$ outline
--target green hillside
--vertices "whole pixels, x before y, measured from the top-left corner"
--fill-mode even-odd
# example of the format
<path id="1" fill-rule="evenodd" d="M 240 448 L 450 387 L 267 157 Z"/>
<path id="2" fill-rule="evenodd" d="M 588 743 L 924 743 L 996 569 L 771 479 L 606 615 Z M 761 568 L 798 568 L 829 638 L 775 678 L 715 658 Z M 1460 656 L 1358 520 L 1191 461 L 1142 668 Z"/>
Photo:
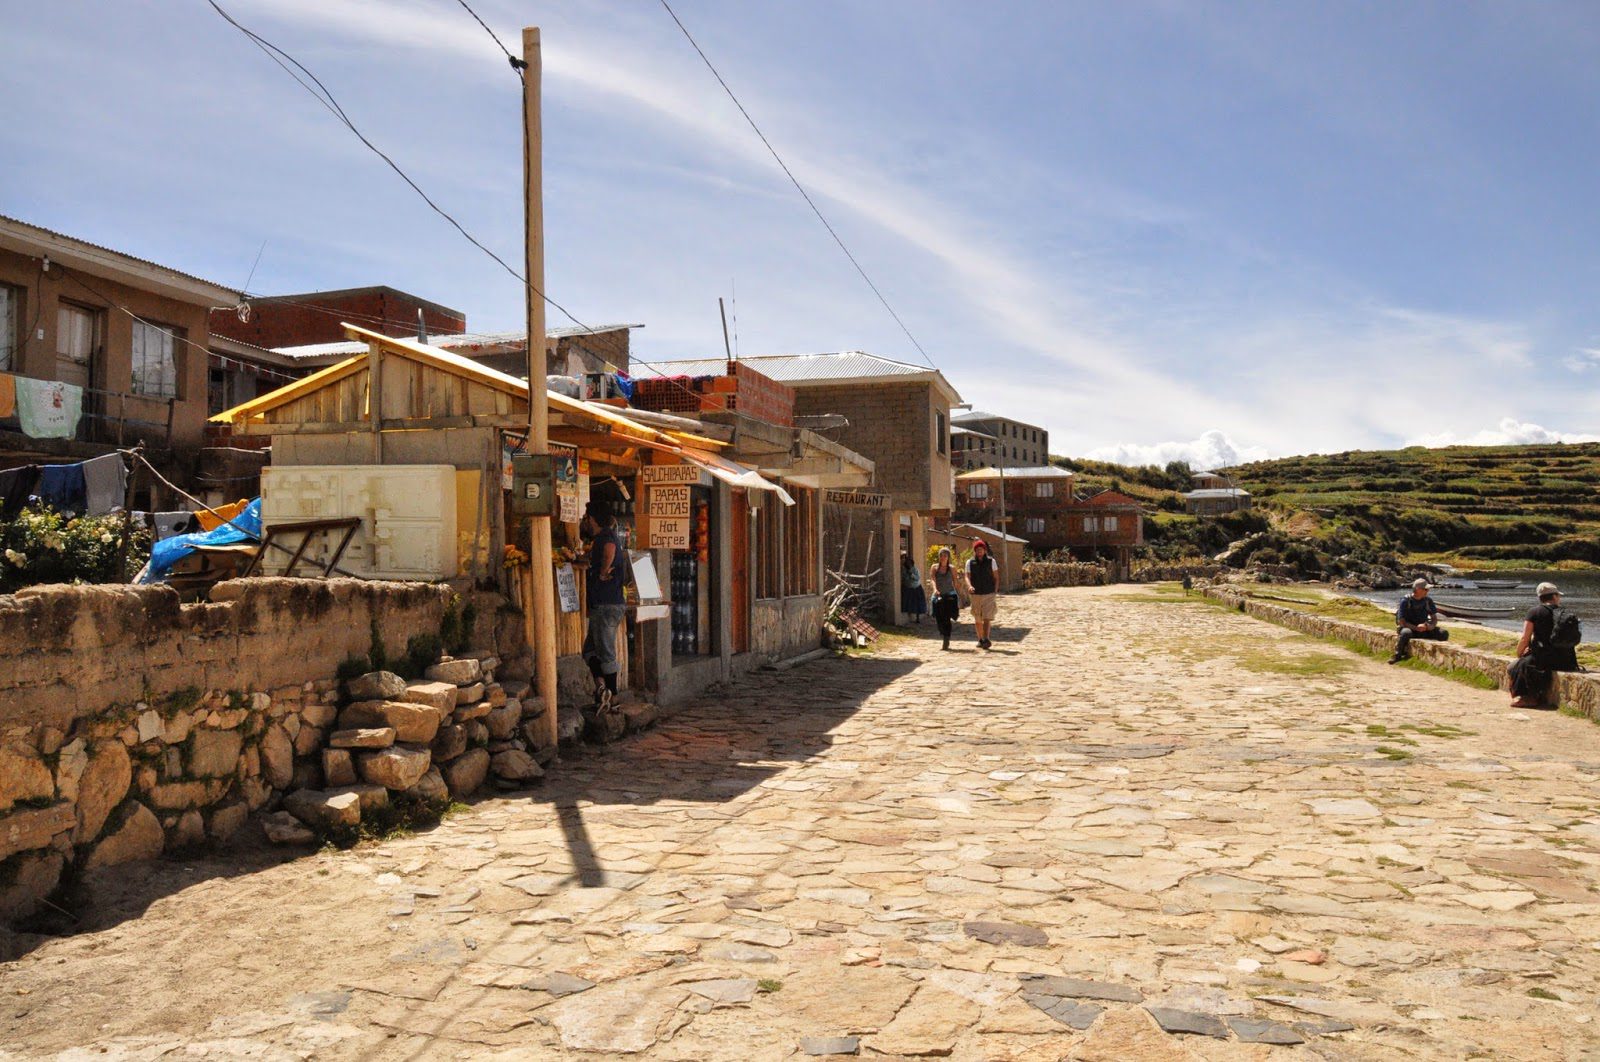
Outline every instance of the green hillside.
<path id="1" fill-rule="evenodd" d="M 1228 471 L 1278 528 L 1300 538 L 1336 535 L 1358 539 L 1377 549 L 1390 550 L 1416 560 L 1446 561 L 1461 567 L 1581 566 L 1600 564 L 1600 444 L 1555 444 L 1538 446 L 1415 448 L 1393 451 L 1358 451 L 1255 462 Z"/>

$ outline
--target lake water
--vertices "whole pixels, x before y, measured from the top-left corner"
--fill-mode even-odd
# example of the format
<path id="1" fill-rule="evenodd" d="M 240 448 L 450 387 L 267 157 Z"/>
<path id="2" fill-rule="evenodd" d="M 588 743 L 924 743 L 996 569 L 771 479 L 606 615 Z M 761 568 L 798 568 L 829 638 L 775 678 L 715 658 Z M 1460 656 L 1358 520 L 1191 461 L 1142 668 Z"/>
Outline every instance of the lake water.
<path id="1" fill-rule="evenodd" d="M 1437 577 L 1442 584 L 1461 584 L 1461 588 L 1437 586 L 1430 592 L 1436 603 L 1481 608 L 1513 608 L 1504 618 L 1473 621 L 1493 628 L 1521 633 L 1526 611 L 1538 603 L 1534 591 L 1540 581 L 1554 582 L 1563 592 L 1563 606 L 1577 613 L 1585 624 L 1585 642 L 1600 640 L 1600 571 L 1512 571 L 1459 572 L 1454 575 Z M 1381 605 L 1392 611 L 1408 589 L 1361 591 L 1354 595 Z M 1498 584 L 1516 581 L 1518 586 L 1508 589 L 1478 587 L 1475 581 L 1480 579 Z M 1445 617 L 1444 626 L 1461 621 Z"/>

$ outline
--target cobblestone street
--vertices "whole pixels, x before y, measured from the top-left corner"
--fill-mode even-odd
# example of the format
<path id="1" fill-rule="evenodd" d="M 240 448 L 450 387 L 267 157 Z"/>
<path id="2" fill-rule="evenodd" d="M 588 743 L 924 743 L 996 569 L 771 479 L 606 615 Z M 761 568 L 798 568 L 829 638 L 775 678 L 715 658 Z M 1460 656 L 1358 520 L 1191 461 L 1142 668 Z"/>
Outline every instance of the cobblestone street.
<path id="1" fill-rule="evenodd" d="M 1600 728 L 1582 719 L 1507 709 L 1506 696 L 1370 660 L 1216 607 L 1149 589 L 1118 587 L 1003 597 L 993 653 L 925 638 L 892 638 L 877 654 L 761 674 L 687 707 L 636 739 L 558 765 L 542 789 L 485 801 L 416 836 L 283 862 L 276 851 L 166 864 L 97 886 L 102 907 L 85 933 L 42 941 L 0 971 L 0 1057 L 41 1057 L 85 1047 L 117 1057 L 208 1057 L 789 1059 L 839 1054 L 975 1059 L 1600 1058 L 1594 1015 L 1600 993 Z"/>

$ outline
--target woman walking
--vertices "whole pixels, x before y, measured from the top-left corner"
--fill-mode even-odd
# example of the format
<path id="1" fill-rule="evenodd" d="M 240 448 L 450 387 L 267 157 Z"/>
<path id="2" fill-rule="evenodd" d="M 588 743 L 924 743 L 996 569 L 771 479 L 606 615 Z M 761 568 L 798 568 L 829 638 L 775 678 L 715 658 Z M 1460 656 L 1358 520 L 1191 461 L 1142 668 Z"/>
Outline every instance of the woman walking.
<path id="1" fill-rule="evenodd" d="M 942 648 L 948 651 L 954 622 L 959 614 L 959 600 L 960 570 L 953 563 L 953 556 L 950 548 L 941 546 L 929 574 L 929 582 L 933 588 L 934 596 L 932 611 L 943 641 Z"/>
<path id="2" fill-rule="evenodd" d="M 1562 595 L 1553 583 L 1541 582 L 1536 591 L 1540 603 L 1527 613 L 1523 632 L 1517 648 L 1517 657 L 1510 672 L 1513 698 L 1510 706 L 1520 708 L 1536 708 L 1545 705 L 1555 672 L 1579 670 L 1575 649 L 1581 642 L 1581 626 L 1576 616 L 1560 608 Z"/>
<path id="3" fill-rule="evenodd" d="M 922 583 L 920 572 L 908 552 L 903 552 L 901 559 L 901 611 L 915 617 L 916 622 L 920 624 L 927 609 L 926 593 Z"/>

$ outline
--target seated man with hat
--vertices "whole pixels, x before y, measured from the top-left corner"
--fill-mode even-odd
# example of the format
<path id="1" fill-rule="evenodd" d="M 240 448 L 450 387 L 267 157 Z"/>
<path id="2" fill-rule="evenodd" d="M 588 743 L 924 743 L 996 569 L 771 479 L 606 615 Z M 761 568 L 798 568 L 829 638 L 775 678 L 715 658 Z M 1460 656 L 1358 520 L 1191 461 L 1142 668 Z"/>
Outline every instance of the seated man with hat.
<path id="1" fill-rule="evenodd" d="M 1438 628 L 1438 608 L 1429 594 L 1430 585 L 1426 579 L 1419 577 L 1413 583 L 1412 592 L 1400 601 L 1395 614 L 1397 626 L 1398 643 L 1394 653 L 1387 662 L 1393 664 L 1410 657 L 1410 641 L 1416 638 L 1441 641 L 1448 640 L 1448 632 Z"/>

